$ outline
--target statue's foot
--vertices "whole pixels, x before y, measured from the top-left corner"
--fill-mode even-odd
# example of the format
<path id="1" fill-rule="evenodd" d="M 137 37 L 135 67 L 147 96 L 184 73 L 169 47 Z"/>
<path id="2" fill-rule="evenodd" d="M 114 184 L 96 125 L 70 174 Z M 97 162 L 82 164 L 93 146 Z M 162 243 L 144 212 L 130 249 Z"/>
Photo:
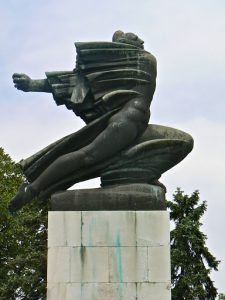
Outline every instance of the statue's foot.
<path id="1" fill-rule="evenodd" d="M 167 191 L 166 186 L 159 181 L 160 180 L 156 179 L 152 181 L 151 184 L 161 187 L 164 191 L 166 194 Z"/>
<path id="2" fill-rule="evenodd" d="M 11 201 L 9 205 L 8 209 L 11 214 L 13 214 L 17 211 L 21 209 L 24 205 L 30 202 L 36 195 L 36 193 L 32 190 L 31 189 L 27 183 L 23 183 L 20 187 L 16 195 Z"/>

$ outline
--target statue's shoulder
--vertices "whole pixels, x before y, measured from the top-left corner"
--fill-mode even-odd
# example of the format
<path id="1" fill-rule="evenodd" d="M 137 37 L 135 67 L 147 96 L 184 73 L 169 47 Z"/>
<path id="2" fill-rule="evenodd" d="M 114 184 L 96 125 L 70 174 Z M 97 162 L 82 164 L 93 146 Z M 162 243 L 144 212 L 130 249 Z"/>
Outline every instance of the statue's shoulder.
<path id="1" fill-rule="evenodd" d="M 78 57 L 84 62 L 96 61 L 102 61 L 100 62 L 107 61 L 105 62 L 114 61 L 122 61 L 133 60 L 138 59 L 138 56 L 142 55 L 145 51 L 132 45 L 127 44 L 123 43 L 111 42 L 77 42 L 79 43 L 75 43 L 75 45 Z"/>
<path id="2" fill-rule="evenodd" d="M 76 42 L 75 45 L 77 53 L 77 64 L 79 68 L 85 70 L 90 69 L 101 66 L 101 67 L 112 66 L 116 67 L 129 66 L 139 65 L 139 63 L 150 67 L 156 69 L 156 58 L 149 52 L 143 49 L 130 44 L 115 42 L 100 42 Z M 143 66 L 144 70 L 146 68 Z"/>
<path id="3" fill-rule="evenodd" d="M 75 42 L 75 46 L 77 51 L 79 52 L 83 50 L 95 50 L 99 49 L 100 50 L 107 49 L 111 50 L 109 49 L 133 49 L 135 50 L 139 49 L 139 48 L 133 45 L 123 43 L 115 42 L 96 41 L 92 41 L 94 42 Z"/>

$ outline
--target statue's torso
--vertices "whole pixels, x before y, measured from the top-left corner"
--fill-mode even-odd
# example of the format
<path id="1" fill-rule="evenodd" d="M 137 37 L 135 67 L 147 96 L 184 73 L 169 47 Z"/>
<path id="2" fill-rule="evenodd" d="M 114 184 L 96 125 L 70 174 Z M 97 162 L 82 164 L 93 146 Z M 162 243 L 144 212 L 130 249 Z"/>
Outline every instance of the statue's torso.
<path id="1" fill-rule="evenodd" d="M 76 69 L 69 72 L 54 72 L 46 73 L 49 82 L 52 87 L 53 96 L 58 105 L 64 104 L 87 122 L 98 117 L 106 112 L 108 108 L 102 100 L 105 95 L 113 92 L 122 90 L 125 92 L 135 91 L 139 93 L 150 103 L 155 90 L 156 70 L 156 60 L 152 55 L 144 50 L 128 44 L 105 42 L 92 42 L 90 43 L 76 43 L 77 55 Z M 123 97 L 119 93 L 118 97 Z"/>

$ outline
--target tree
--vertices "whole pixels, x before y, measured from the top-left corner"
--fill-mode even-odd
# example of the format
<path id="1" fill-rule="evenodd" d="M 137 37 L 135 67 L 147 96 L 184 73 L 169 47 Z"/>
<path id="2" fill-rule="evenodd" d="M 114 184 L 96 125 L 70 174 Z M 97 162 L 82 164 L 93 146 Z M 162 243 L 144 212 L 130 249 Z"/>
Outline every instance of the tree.
<path id="1" fill-rule="evenodd" d="M 176 228 L 171 231 L 171 254 L 172 292 L 172 296 L 173 300 L 212 300 L 216 299 L 217 294 L 217 290 L 209 276 L 212 269 L 216 271 L 219 263 L 206 246 L 206 235 L 201 232 L 200 228 L 202 224 L 201 224 L 200 220 L 207 208 L 205 200 L 200 203 L 199 192 L 195 191 L 191 196 L 186 195 L 178 188 L 174 195 L 173 201 L 168 201 L 168 206 L 171 211 L 171 220 L 173 220 Z"/>
<path id="2" fill-rule="evenodd" d="M 46 230 L 47 216 L 47 205 L 36 203 L 29 204 L 14 216 L 9 215 L 7 208 L 10 200 L 16 193 L 20 185 L 24 180 L 19 166 L 0 148 L 0 237 L 0 299 L 7 299 L 11 300 L 20 299 L 28 300 L 33 299 L 37 300 L 42 299 L 46 299 L 46 261 L 47 247 L 46 243 L 47 237 Z"/>

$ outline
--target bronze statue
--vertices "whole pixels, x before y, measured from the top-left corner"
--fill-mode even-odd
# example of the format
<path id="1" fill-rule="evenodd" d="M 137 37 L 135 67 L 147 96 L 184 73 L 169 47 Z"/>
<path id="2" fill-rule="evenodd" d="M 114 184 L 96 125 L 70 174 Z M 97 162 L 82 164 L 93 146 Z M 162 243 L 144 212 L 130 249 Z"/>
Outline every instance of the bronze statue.
<path id="1" fill-rule="evenodd" d="M 75 43 L 77 54 L 76 67 L 73 71 L 57 72 L 46 72 L 46 79 L 33 80 L 24 74 L 13 74 L 13 81 L 16 88 L 23 91 L 44 92 L 52 93 L 54 99 L 57 105 L 64 105 L 78 116 L 82 118 L 86 124 L 82 129 L 48 146 L 20 163 L 28 182 L 21 186 L 17 194 L 12 200 L 9 208 L 11 212 L 18 210 L 24 205 L 36 197 L 45 198 L 58 191 L 65 190 L 75 183 L 100 176 L 103 186 L 128 183 L 137 183 L 160 184 L 158 180 L 163 173 L 178 163 L 192 150 L 193 140 L 190 135 L 178 130 L 158 125 L 148 125 L 150 114 L 150 106 L 155 89 L 157 68 L 155 57 L 143 49 L 144 42 L 135 34 L 117 31 L 113 35 L 112 42 L 97 42 Z"/>

